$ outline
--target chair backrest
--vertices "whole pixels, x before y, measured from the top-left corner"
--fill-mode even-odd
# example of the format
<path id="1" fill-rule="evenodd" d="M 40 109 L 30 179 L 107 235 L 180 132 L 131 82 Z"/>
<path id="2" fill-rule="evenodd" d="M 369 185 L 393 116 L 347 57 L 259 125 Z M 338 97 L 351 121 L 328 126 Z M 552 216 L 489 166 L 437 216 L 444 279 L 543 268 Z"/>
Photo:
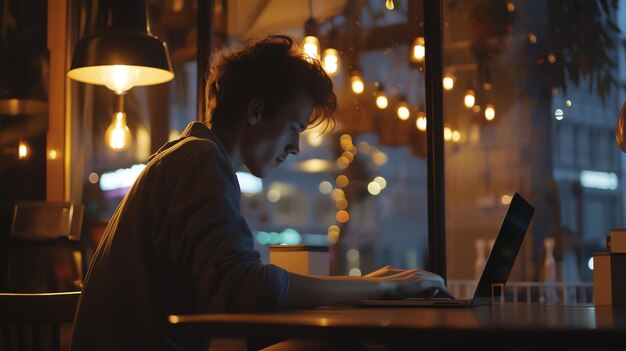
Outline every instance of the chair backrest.
<path id="1" fill-rule="evenodd" d="M 58 350 L 67 349 L 71 332 L 71 328 L 81 291 L 73 292 L 43 293 L 0 293 L 0 327 L 2 331 L 1 336 L 0 350 L 10 351 L 33 350 Z"/>

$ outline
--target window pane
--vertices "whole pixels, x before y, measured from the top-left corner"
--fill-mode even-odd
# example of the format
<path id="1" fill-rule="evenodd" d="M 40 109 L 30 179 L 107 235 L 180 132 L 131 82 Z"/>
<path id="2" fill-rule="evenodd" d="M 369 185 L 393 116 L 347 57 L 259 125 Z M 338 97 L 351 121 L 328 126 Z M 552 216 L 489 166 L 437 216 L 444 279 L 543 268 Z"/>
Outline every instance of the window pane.
<path id="1" fill-rule="evenodd" d="M 444 91 L 444 124 L 453 132 L 445 144 L 447 257 L 449 278 L 474 280 L 480 272 L 491 241 L 495 237 L 512 195 L 519 191 L 535 208 L 535 214 L 510 280 L 540 281 L 563 280 L 570 282 L 592 282 L 592 271 L 586 266 L 592 252 L 606 250 L 604 243 L 610 229 L 623 226 L 622 157 L 615 139 L 615 128 L 623 97 L 623 39 L 617 28 L 623 11 L 622 2 L 600 1 L 473 1 L 447 0 L 443 2 L 444 22 L 444 73 L 454 77 L 454 88 Z"/>
<path id="2" fill-rule="evenodd" d="M 383 265 L 391 265 L 403 268 L 425 268 L 427 252 L 426 162 L 425 156 L 426 134 L 416 128 L 417 119 L 424 110 L 424 74 L 419 65 L 410 62 L 411 42 L 407 36 L 409 24 L 418 29 L 417 16 L 408 21 L 409 6 L 416 6 L 418 2 L 394 1 L 394 10 L 387 9 L 384 1 L 351 2 L 347 1 L 226 1 L 228 16 L 228 50 L 249 39 L 261 39 L 270 34 L 287 34 L 303 45 L 306 21 L 312 18 L 318 23 L 317 34 L 320 44 L 320 59 L 333 80 L 338 98 L 337 127 L 330 133 L 321 135 L 319 130 L 311 129 L 301 135 L 300 154 L 293 157 L 263 180 L 262 191 L 244 196 L 242 209 L 256 235 L 258 247 L 267 259 L 268 244 L 285 243 L 285 230 L 290 227 L 299 234 L 297 243 L 313 245 L 330 245 L 332 274 L 365 274 Z M 329 48 L 339 53 L 338 61 L 331 61 Z M 405 115 L 398 116 L 397 108 L 403 104 Z"/>

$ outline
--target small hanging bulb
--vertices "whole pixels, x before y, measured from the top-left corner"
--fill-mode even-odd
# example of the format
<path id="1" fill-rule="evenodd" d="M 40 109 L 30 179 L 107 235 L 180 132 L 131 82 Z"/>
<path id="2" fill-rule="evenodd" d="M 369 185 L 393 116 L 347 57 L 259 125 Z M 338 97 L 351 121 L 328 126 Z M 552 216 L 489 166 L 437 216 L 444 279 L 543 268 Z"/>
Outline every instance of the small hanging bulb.
<path id="1" fill-rule="evenodd" d="M 399 119 L 403 120 L 407 120 L 410 116 L 410 110 L 407 102 L 403 99 L 398 103 L 397 110 L 397 115 Z"/>
<path id="2" fill-rule="evenodd" d="M 416 124 L 417 129 L 421 131 L 425 131 L 427 127 L 427 121 L 425 113 L 423 111 L 419 111 L 417 115 Z"/>
<path id="3" fill-rule="evenodd" d="M 420 63 L 424 62 L 425 58 L 425 41 L 424 37 L 417 37 L 414 41 L 412 47 L 412 51 L 411 59 L 413 62 Z"/>
<path id="4" fill-rule="evenodd" d="M 352 91 L 356 94 L 361 94 L 364 90 L 364 83 L 361 77 L 361 75 L 359 71 L 353 71 L 352 74 L 351 79 L 351 83 Z"/>
<path id="5" fill-rule="evenodd" d="M 327 48 L 329 49 L 324 50 L 322 64 L 325 71 L 330 77 L 334 76 L 338 73 L 340 66 L 340 62 L 339 53 L 336 49 L 332 48 Z"/>
<path id="6" fill-rule="evenodd" d="M 452 132 L 451 128 L 447 127 L 444 127 L 444 140 L 446 141 L 450 141 L 452 138 Z"/>
<path id="7" fill-rule="evenodd" d="M 386 109 L 388 106 L 388 100 L 384 92 L 378 92 L 377 95 L 376 100 L 376 104 L 379 109 Z"/>
<path id="8" fill-rule="evenodd" d="M 386 8 L 389 10 L 393 10 L 395 7 L 393 1 L 394 0 L 386 0 Z"/>
<path id="9" fill-rule="evenodd" d="M 23 160 L 23 159 L 27 159 L 30 155 L 31 148 L 30 147 L 25 141 L 21 140 L 20 139 L 18 146 L 18 159 Z"/>
<path id="10" fill-rule="evenodd" d="M 451 138 L 453 142 L 458 143 L 460 141 L 461 137 L 461 135 L 459 131 L 457 130 L 453 130 L 451 134 Z"/>
<path id="11" fill-rule="evenodd" d="M 303 40 L 302 47 L 306 57 L 317 60 L 321 59 L 320 58 L 320 45 L 319 40 L 316 36 L 312 35 L 307 35 Z"/>
<path id="12" fill-rule="evenodd" d="M 475 92 L 471 89 L 467 91 L 465 96 L 464 99 L 464 103 L 465 107 L 470 108 L 472 108 L 475 104 Z"/>
<path id="13" fill-rule="evenodd" d="M 377 89 L 375 103 L 376 101 L 376 106 L 380 109 L 386 109 L 388 106 L 388 99 L 386 96 L 383 85 L 378 83 L 377 84 L 378 88 Z"/>
<path id="14" fill-rule="evenodd" d="M 495 110 L 493 104 L 487 104 L 485 108 L 484 115 L 485 119 L 489 121 L 493 120 L 495 117 Z"/>
<path id="15" fill-rule="evenodd" d="M 456 77 L 451 73 L 446 73 L 443 78 L 442 81 L 442 83 L 444 90 L 448 91 L 453 90 Z"/>
<path id="16" fill-rule="evenodd" d="M 126 123 L 126 113 L 122 112 L 114 113 L 111 123 L 107 129 L 105 135 L 105 141 L 107 146 L 112 150 L 118 152 L 122 151 L 127 150 L 130 144 L 131 140 L 131 133 Z"/>

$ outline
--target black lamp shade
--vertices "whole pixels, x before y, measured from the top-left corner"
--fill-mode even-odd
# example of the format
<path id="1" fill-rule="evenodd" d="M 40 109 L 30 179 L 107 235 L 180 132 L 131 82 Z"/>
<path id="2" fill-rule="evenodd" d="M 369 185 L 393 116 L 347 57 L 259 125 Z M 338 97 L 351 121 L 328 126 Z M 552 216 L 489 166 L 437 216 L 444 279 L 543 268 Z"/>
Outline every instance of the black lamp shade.
<path id="1" fill-rule="evenodd" d="M 113 17 L 113 23 L 105 26 L 95 33 L 81 39 L 77 42 L 68 76 L 72 79 L 86 83 L 104 85 L 120 95 L 133 86 L 138 86 L 158 84 L 171 80 L 174 76 L 168 51 L 167 44 L 149 32 L 144 2 L 139 1 L 140 5 L 130 8 L 136 12 L 143 7 L 144 12 L 130 18 L 136 20 L 131 24 L 128 16 L 122 17 Z M 122 7 L 111 6 L 113 10 L 123 11 Z M 129 9 L 125 8 L 127 14 Z"/>

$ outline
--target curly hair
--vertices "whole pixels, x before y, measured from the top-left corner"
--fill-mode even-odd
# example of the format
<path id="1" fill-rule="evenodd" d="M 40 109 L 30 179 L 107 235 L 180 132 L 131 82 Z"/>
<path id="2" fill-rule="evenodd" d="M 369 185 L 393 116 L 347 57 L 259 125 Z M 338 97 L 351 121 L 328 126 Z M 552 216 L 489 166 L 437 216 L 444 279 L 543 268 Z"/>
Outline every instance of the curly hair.
<path id="1" fill-rule="evenodd" d="M 205 91 L 206 114 L 203 119 L 207 125 L 214 126 L 227 127 L 240 122 L 237 118 L 245 112 L 251 99 L 260 98 L 264 103 L 263 110 L 270 117 L 274 115 L 284 102 L 296 92 L 303 91 L 309 94 L 313 100 L 314 108 L 308 124 L 316 126 L 326 121 L 326 128 L 333 129 L 335 125 L 334 112 L 337 107 L 336 95 L 334 94 L 332 81 L 323 69 L 319 61 L 306 56 L 290 37 L 281 35 L 274 35 L 252 44 L 245 44 L 243 48 L 222 56 L 211 65 Z"/>

